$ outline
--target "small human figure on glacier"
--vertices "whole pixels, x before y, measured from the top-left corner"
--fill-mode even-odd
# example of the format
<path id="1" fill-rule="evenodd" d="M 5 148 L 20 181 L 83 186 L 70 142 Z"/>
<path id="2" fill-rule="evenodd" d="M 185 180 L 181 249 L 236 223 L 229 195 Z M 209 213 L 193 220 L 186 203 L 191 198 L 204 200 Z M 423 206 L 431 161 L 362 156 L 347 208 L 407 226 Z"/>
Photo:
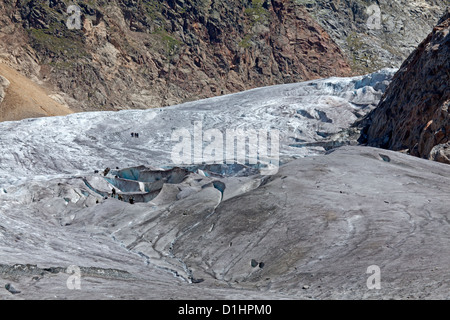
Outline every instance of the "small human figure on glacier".
<path id="1" fill-rule="evenodd" d="M 115 198 L 116 193 L 116 189 L 114 188 L 112 188 L 112 197 Z"/>
<path id="2" fill-rule="evenodd" d="M 131 137 L 134 137 L 135 135 L 135 133 L 133 131 L 131 134 Z"/>

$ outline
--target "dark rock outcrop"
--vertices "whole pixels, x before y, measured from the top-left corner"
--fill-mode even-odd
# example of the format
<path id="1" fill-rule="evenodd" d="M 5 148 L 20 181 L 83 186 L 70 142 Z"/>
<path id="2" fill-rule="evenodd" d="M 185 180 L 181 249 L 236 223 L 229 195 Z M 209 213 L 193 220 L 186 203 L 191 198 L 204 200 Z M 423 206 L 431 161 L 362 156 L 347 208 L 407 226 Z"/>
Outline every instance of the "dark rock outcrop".
<path id="1" fill-rule="evenodd" d="M 367 116 L 369 125 L 366 129 L 366 135 L 361 138 L 370 145 L 399 151 L 404 150 L 415 156 L 450 163 L 448 144 L 450 136 L 450 116 L 449 112 L 450 100 L 450 11 L 447 11 L 432 32 L 419 46 L 404 63 L 394 78 L 377 108 Z"/>

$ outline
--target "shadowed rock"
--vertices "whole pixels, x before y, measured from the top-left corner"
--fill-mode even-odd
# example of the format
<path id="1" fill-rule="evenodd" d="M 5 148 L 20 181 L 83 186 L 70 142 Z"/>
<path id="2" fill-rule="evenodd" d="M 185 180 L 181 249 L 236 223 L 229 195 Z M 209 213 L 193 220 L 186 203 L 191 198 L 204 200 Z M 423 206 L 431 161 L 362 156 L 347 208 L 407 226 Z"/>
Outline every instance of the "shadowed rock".
<path id="1" fill-rule="evenodd" d="M 403 64 L 391 83 L 377 108 L 369 114 L 367 120 L 369 124 L 360 140 L 370 145 L 395 150 L 405 150 L 412 155 L 446 163 L 450 163 L 448 159 L 448 148 L 447 144 L 450 138 L 450 86 L 450 15 L 448 11 L 429 35 L 409 57 Z"/>

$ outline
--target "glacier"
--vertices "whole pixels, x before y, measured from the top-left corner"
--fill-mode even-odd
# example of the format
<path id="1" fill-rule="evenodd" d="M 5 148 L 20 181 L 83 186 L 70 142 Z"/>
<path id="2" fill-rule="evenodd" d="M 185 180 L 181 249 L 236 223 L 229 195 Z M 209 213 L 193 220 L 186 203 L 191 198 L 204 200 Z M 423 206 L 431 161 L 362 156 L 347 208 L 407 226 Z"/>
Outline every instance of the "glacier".
<path id="1" fill-rule="evenodd" d="M 444 276 L 450 271 L 448 198 L 450 170 L 448 166 L 399 153 L 357 145 L 358 129 L 352 125 L 376 106 L 395 73 L 396 69 L 384 69 L 372 74 L 349 78 L 334 78 L 266 87 L 159 109 L 77 113 L 62 117 L 42 118 L 0 123 L 0 285 L 9 284 L 21 292 L 16 294 L 0 289 L 0 299 L 307 299 L 403 298 L 407 297 L 448 298 L 449 283 Z M 216 163 L 206 155 L 205 163 L 179 164 L 173 162 L 173 132 L 182 128 L 192 133 L 199 121 L 205 131 L 213 129 L 223 133 L 231 129 L 279 131 L 280 168 L 271 175 L 265 175 L 261 166 L 242 163 Z M 366 288 L 367 269 L 374 264 L 381 269 L 381 291 Z M 67 284 L 75 265 L 81 273 L 81 290 L 71 290 Z M 139 133 L 138 139 L 130 133 Z"/>
<path id="2" fill-rule="evenodd" d="M 144 165 L 156 167 L 173 166 L 170 156 L 175 143 L 171 141 L 172 131 L 183 128 L 192 131 L 195 122 L 202 122 L 203 130 L 216 129 L 224 133 L 228 130 L 243 128 L 250 129 L 276 129 L 280 131 L 280 154 L 282 158 L 302 157 L 322 153 L 329 136 L 346 129 L 359 118 L 376 106 L 397 69 L 384 69 L 372 74 L 350 78 L 334 78 L 260 88 L 239 93 L 212 98 L 159 109 L 137 110 L 128 110 L 117 112 L 95 112 L 79 113 L 61 117 L 30 119 L 14 122 L 5 122 L 0 124 L 2 157 L 0 161 L 0 185 L 4 187 L 9 184 L 20 183 L 28 178 L 36 179 L 40 176 L 57 175 L 77 175 L 107 168 L 126 168 Z M 131 132 L 140 133 L 139 138 L 131 138 Z M 329 120 L 324 122 L 324 115 Z"/>

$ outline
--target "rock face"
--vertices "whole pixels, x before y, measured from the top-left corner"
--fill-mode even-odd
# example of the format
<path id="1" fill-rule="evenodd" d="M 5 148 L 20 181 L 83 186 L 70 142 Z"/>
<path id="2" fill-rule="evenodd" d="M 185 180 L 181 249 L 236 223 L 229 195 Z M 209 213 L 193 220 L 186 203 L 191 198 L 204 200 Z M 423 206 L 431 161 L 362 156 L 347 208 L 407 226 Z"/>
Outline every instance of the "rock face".
<path id="1" fill-rule="evenodd" d="M 311 14 L 324 28 L 345 53 L 353 70 L 361 74 L 375 71 L 385 67 L 393 67 L 398 68 L 417 46 L 429 33 L 442 15 L 442 13 L 450 3 L 448 0 L 342 0 L 297 0 L 296 2 L 303 4 Z"/>
<path id="2" fill-rule="evenodd" d="M 449 154 L 448 143 L 450 136 L 450 116 L 449 112 L 450 100 L 450 14 L 448 11 L 433 31 L 408 58 L 397 73 L 387 90 L 378 107 L 368 116 L 369 126 L 366 130 L 367 136 L 362 137 L 363 142 L 366 138 L 369 145 L 396 150 L 407 150 L 412 155 L 449 163 Z"/>
<path id="3" fill-rule="evenodd" d="M 18 1 L 14 6 L 9 2 L 0 3 L 1 21 L 4 27 L 0 31 L 0 60 L 18 69 L 26 75 L 41 80 L 53 89 L 73 110 L 93 110 L 159 107 L 273 84 L 288 83 L 333 76 L 349 76 L 352 72 L 343 53 L 326 32 L 306 11 L 302 6 L 293 1 L 277 0 L 256 0 L 244 2 L 235 0 L 217 1 L 135 1 L 116 0 L 105 2 L 97 1 L 81 4 L 81 30 L 69 30 L 65 23 L 69 18 L 66 1 Z"/>

